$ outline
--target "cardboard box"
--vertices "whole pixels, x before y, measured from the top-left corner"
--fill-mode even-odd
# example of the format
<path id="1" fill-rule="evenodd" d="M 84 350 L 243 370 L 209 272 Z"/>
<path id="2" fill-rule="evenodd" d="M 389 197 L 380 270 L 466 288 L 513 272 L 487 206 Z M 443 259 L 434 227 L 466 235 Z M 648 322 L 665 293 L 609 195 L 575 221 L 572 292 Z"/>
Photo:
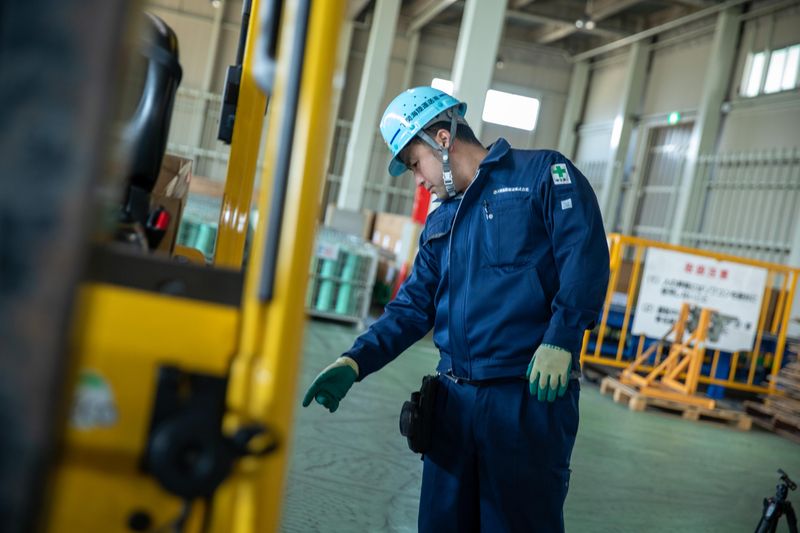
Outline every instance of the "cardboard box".
<path id="1" fill-rule="evenodd" d="M 404 249 L 404 237 L 408 238 L 409 232 L 408 227 L 414 224 L 412 219 L 407 216 L 385 213 L 377 213 L 375 220 L 374 230 L 372 234 L 372 242 L 381 248 L 389 251 L 393 253 L 397 256 L 400 262 L 405 258 Z"/>
<path id="2" fill-rule="evenodd" d="M 192 160 L 169 154 L 165 154 L 159 175 L 151 195 L 151 209 L 162 206 L 170 215 L 169 225 L 166 232 L 157 249 L 159 251 L 166 252 L 171 254 L 174 248 L 177 233 L 189 191 L 191 180 L 191 172 Z"/>
<path id="3" fill-rule="evenodd" d="M 329 204 L 326 209 L 324 220 L 324 225 L 347 234 L 355 235 L 369 241 L 372 235 L 375 218 L 375 211 L 363 210 L 358 211 L 354 210 L 338 208 L 335 204 Z"/>

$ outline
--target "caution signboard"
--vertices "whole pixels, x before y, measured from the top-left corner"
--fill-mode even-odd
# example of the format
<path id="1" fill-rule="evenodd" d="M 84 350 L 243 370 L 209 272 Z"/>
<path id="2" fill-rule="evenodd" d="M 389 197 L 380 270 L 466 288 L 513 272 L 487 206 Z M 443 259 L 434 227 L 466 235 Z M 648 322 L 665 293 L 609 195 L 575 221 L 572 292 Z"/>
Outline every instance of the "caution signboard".
<path id="1" fill-rule="evenodd" d="M 632 329 L 633 335 L 643 335 L 653 338 L 661 338 L 677 319 L 682 304 L 687 301 L 697 311 L 701 308 L 709 308 L 716 311 L 706 346 L 711 349 L 734 352 L 752 350 L 754 344 L 767 275 L 766 269 L 684 253 L 653 248 L 648 250 Z"/>

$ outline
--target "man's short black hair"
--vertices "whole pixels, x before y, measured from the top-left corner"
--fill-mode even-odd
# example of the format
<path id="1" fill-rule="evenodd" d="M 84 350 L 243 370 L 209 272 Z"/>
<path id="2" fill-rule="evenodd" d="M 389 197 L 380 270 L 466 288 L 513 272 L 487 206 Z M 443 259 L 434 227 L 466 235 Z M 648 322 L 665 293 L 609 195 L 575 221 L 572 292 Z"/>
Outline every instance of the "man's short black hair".
<path id="1" fill-rule="evenodd" d="M 465 123 L 458 123 L 456 128 L 455 141 L 483 147 L 470 126 Z M 407 157 L 410 147 L 416 144 L 423 143 L 427 144 L 424 140 L 417 135 L 415 135 L 403 149 L 399 155 L 399 159 L 408 167 L 408 163 Z M 444 129 L 450 132 L 450 121 L 440 121 L 424 128 L 423 131 L 433 138 L 439 129 Z"/>

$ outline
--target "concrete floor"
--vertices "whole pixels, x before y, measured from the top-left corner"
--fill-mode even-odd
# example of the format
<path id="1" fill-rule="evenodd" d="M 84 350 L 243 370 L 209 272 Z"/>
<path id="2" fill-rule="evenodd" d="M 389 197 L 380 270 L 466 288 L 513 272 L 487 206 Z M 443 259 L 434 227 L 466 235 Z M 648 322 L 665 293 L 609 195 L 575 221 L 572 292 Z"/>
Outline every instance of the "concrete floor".
<path id="1" fill-rule="evenodd" d="M 711 423 L 685 421 L 671 414 L 633 412 L 600 395 L 596 385 L 584 382 L 581 399 L 581 423 L 572 463 L 571 486 L 565 509 L 566 530 L 570 532 L 670 532 L 736 533 L 754 531 L 760 515 L 762 497 L 773 493 L 779 466 L 800 482 L 800 445 L 759 430 L 741 432 Z M 305 353 L 298 392 L 295 433 L 283 513 L 282 531 L 289 533 L 332 532 L 415 532 L 422 463 L 409 451 L 398 431 L 398 414 L 403 401 L 437 362 L 436 350 L 430 340 L 422 340 L 384 370 L 355 385 L 334 415 L 316 405 L 303 410 L 299 399 L 317 373 L 350 346 L 356 332 L 351 328 L 329 323 L 309 322 L 306 332 Z M 795 508 L 800 508 L 800 491 L 792 494 Z M 778 531 L 788 531 L 784 523 Z"/>

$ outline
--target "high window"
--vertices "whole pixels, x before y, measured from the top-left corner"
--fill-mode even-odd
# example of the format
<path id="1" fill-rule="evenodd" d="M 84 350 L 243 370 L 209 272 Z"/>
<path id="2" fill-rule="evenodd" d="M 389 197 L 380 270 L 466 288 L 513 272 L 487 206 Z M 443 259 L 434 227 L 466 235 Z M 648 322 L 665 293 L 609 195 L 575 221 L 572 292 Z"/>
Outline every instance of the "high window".
<path id="1" fill-rule="evenodd" d="M 486 96 L 482 116 L 483 121 L 530 131 L 535 129 L 539 111 L 540 103 L 538 99 L 496 90 L 488 90 Z M 431 83 L 432 87 L 439 89 L 449 94 L 453 93 L 453 82 L 449 80 L 434 78 Z"/>
<path id="2" fill-rule="evenodd" d="M 740 88 L 740 94 L 745 97 L 753 97 L 763 94 L 768 94 L 795 89 L 798 85 L 798 68 L 800 61 L 800 44 L 771 51 L 764 51 L 749 54 L 745 67 Z"/>

